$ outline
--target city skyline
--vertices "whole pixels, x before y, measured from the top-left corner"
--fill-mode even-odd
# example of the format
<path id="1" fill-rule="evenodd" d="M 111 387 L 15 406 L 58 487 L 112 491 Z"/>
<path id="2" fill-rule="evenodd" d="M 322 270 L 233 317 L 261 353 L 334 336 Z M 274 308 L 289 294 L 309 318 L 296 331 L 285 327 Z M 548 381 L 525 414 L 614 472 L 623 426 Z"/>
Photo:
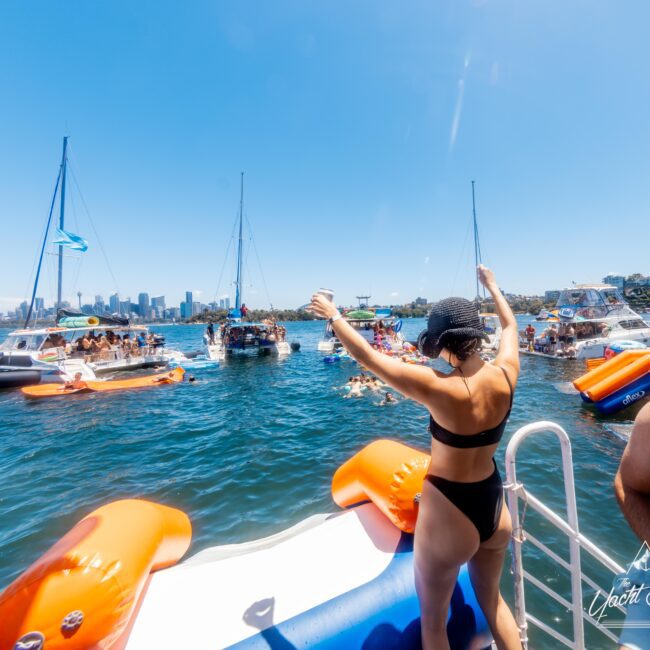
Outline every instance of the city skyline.
<path id="1" fill-rule="evenodd" d="M 165 295 L 151 296 L 149 292 L 138 292 L 136 303 L 128 296 L 122 297 L 117 293 L 111 294 L 106 302 L 102 294 L 95 294 L 93 303 L 82 303 L 83 294 L 78 291 L 76 304 L 66 300 L 61 307 L 80 311 L 85 314 L 106 314 L 133 317 L 144 320 L 186 320 L 207 311 L 229 310 L 232 304 L 230 295 L 223 295 L 219 299 L 206 303 L 195 299 L 194 291 L 185 291 L 183 300 L 176 306 L 168 305 Z M 609 272 L 600 282 L 617 288 L 627 297 L 636 299 L 646 303 L 650 302 L 650 276 L 637 273 L 626 276 Z M 43 297 L 35 296 L 34 317 L 38 320 L 44 317 L 53 318 L 56 312 L 55 303 L 47 305 Z M 542 298 L 545 303 L 554 303 L 560 295 L 560 289 L 547 289 L 541 294 L 512 294 L 506 291 L 506 295 L 527 298 Z M 0 311 L 0 319 L 25 320 L 29 310 L 28 301 L 22 301 L 15 310 L 9 310 L 7 315 Z M 412 305 L 419 306 L 429 304 L 431 300 L 418 296 L 403 303 L 393 302 L 384 304 L 384 306 Z M 356 300 L 361 304 L 361 299 L 369 300 L 372 296 L 356 296 Z"/>

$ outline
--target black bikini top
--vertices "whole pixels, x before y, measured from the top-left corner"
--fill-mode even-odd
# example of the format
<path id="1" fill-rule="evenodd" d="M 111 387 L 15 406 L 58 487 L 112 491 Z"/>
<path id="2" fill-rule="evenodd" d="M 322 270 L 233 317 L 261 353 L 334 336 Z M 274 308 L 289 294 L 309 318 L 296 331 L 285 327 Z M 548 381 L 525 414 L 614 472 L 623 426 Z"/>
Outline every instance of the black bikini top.
<path id="1" fill-rule="evenodd" d="M 485 431 L 469 435 L 462 435 L 451 432 L 440 425 L 430 416 L 429 430 L 433 438 L 446 445 L 457 448 L 473 448 L 485 446 L 497 443 L 501 440 L 508 419 L 513 405 L 513 391 L 511 382 L 505 370 L 501 368 L 508 384 L 510 391 L 510 406 L 504 418 L 499 424 L 492 428 Z"/>

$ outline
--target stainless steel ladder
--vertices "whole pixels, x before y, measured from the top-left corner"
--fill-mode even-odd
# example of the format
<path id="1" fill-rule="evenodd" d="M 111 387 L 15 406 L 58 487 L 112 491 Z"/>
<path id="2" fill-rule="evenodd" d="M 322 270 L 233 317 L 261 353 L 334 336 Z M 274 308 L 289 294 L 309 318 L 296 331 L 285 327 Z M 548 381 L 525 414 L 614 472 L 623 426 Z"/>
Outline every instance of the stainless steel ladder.
<path id="1" fill-rule="evenodd" d="M 604 589 L 581 571 L 581 552 L 585 551 L 615 576 L 626 570 L 579 532 L 571 446 L 568 435 L 563 428 L 552 422 L 543 421 L 524 426 L 515 433 L 507 446 L 506 455 L 506 495 L 513 526 L 512 561 L 515 595 L 515 616 L 520 632 L 524 649 L 528 650 L 528 624 L 532 624 L 565 646 L 577 650 L 585 650 L 585 619 L 611 641 L 616 642 L 617 638 L 611 631 L 592 616 L 583 608 L 583 583 L 592 589 L 607 594 L 611 588 Z M 560 442 L 567 516 L 566 521 L 527 490 L 516 476 L 516 457 L 520 446 L 529 436 L 552 431 Z M 571 602 L 524 569 L 522 552 L 524 544 L 530 544 L 550 558 L 558 566 L 569 572 L 571 587 Z M 526 581 L 531 584 L 572 613 L 573 639 L 568 638 L 550 625 L 526 610 L 525 589 Z M 569 544 L 569 562 L 565 560 L 539 539 L 523 528 L 523 519 L 520 515 L 520 501 L 524 501 L 524 507 L 532 508 L 566 536 Z"/>

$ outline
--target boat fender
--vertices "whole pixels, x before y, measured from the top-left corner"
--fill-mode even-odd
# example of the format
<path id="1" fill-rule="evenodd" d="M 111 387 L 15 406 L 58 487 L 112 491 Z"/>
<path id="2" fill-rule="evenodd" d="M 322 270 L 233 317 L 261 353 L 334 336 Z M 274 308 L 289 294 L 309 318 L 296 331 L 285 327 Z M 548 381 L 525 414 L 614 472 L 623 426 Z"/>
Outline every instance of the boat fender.
<path id="1" fill-rule="evenodd" d="M 395 441 L 387 440 L 378 440 L 369 444 L 338 468 L 332 480 L 332 497 L 339 507 L 349 507 L 370 499 L 395 526 L 405 532 L 412 533 L 415 528 L 419 498 L 430 459 L 428 454 Z"/>
<path id="2" fill-rule="evenodd" d="M 182 511 L 147 501 L 130 499 L 113 502 L 96 510 L 84 518 L 0 594 L 0 648 L 22 648 L 56 650 L 79 648 L 109 648 L 127 627 L 151 572 L 175 564 L 188 549 L 191 538 L 191 525 L 188 517 Z"/>

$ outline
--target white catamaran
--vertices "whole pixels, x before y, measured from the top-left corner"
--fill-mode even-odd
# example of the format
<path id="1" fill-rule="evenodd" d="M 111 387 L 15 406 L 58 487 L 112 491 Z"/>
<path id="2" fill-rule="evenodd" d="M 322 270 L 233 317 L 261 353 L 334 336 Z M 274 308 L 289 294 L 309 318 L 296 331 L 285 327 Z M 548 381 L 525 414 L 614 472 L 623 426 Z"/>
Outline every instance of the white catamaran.
<path id="1" fill-rule="evenodd" d="M 286 333 L 285 328 L 272 321 L 252 322 L 246 320 L 248 310 L 243 302 L 242 282 L 243 276 L 243 183 L 244 175 L 242 171 L 240 185 L 240 200 L 235 288 L 236 292 L 234 308 L 229 311 L 227 319 L 216 332 L 204 334 L 204 347 L 206 356 L 210 359 L 222 361 L 235 354 L 252 354 L 286 356 L 292 353 L 292 347 L 286 340 Z"/>

